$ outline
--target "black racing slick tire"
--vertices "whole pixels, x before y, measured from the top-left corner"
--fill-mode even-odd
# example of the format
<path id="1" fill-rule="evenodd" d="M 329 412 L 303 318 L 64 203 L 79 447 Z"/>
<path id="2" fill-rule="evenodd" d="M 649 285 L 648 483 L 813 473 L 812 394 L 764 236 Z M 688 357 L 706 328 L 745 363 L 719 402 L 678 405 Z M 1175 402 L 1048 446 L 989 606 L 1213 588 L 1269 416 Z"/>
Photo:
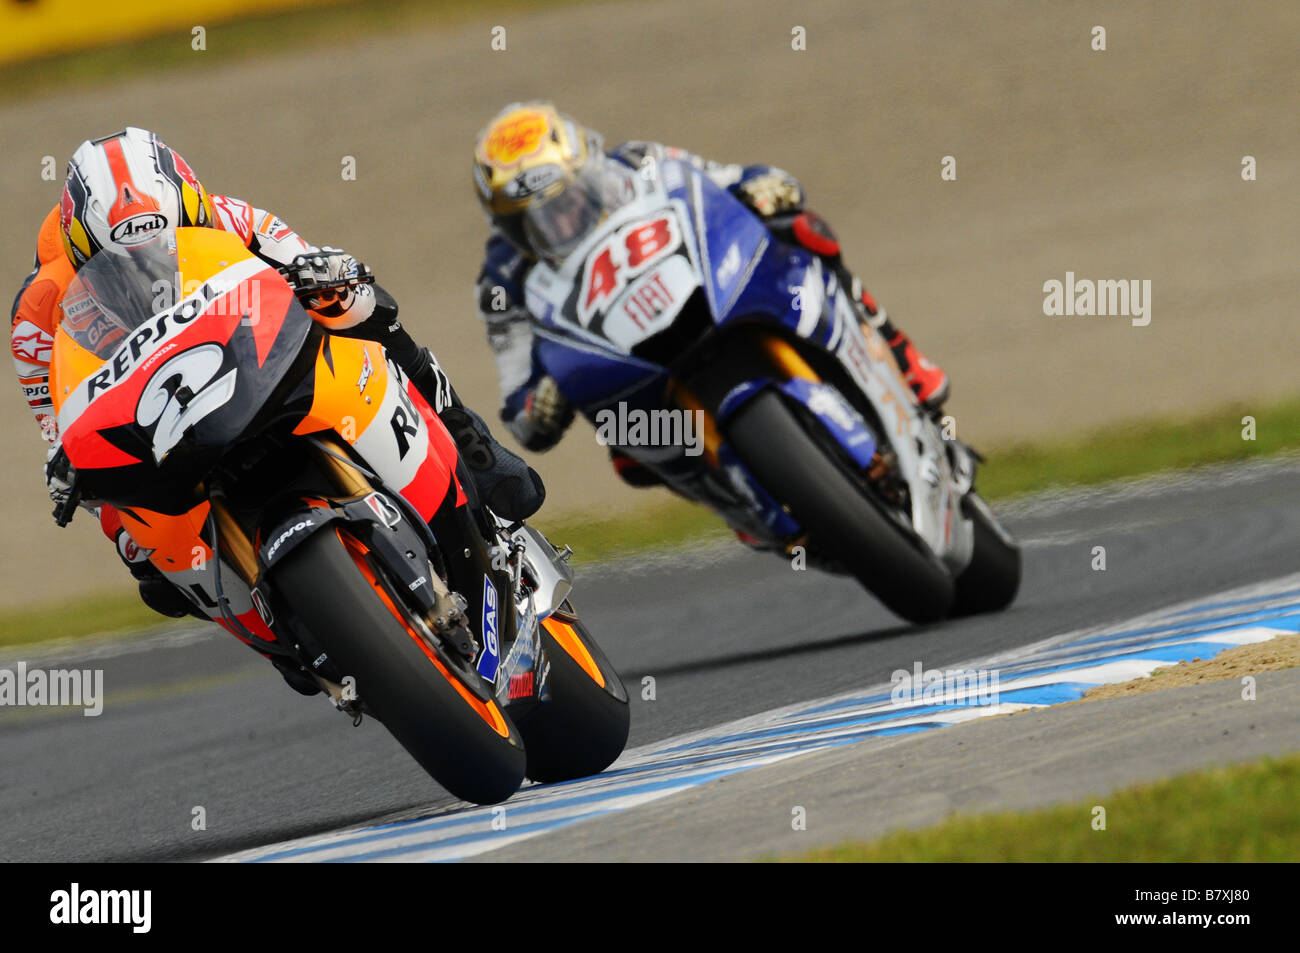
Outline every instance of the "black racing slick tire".
<path id="1" fill-rule="evenodd" d="M 1001 527 L 983 500 L 972 491 L 962 501 L 962 514 L 973 523 L 974 545 L 971 561 L 957 577 L 955 598 L 952 612 L 953 616 L 964 616 L 1001 610 L 1010 605 L 1017 595 L 1021 577 L 1021 552 L 1017 543 Z"/>
<path id="2" fill-rule="evenodd" d="M 560 782 L 597 774 L 616 760 L 626 746 L 630 724 L 628 696 L 617 673 L 576 615 L 560 610 L 541 622 L 541 642 L 550 666 L 547 681 L 550 697 L 517 721 L 524 738 L 527 757 L 526 776 L 537 782 Z"/>
<path id="3" fill-rule="evenodd" d="M 524 780 L 525 758 L 522 735 L 491 695 L 425 641 L 406 607 L 393 597 L 372 554 L 344 530 L 325 529 L 305 540 L 272 571 L 280 599 L 324 648 L 344 678 L 352 676 L 358 697 L 433 779 L 458 798 L 480 804 L 495 804 L 511 796 Z"/>
<path id="4" fill-rule="evenodd" d="M 726 427 L 728 443 L 761 485 L 793 515 L 809 534 L 814 545 L 828 553 L 893 612 L 910 622 L 922 624 L 940 621 L 948 615 L 954 598 L 954 581 L 947 567 L 920 539 L 885 513 L 858 479 L 814 438 L 777 393 L 768 389 L 756 395 L 736 411 Z"/>

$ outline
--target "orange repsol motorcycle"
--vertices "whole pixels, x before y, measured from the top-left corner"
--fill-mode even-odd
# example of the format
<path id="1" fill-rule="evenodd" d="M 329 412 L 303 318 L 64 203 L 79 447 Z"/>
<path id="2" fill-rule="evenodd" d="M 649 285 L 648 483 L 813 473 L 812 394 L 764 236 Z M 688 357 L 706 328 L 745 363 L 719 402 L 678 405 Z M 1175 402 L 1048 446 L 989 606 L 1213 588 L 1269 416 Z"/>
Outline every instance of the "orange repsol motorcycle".
<path id="1" fill-rule="evenodd" d="M 64 318 L 56 334 L 51 384 L 65 451 L 76 472 L 71 497 L 55 514 L 63 526 L 81 500 L 110 502 L 155 565 L 208 616 L 256 649 L 309 672 L 344 712 L 376 717 L 436 781 L 465 800 L 491 804 L 509 797 L 524 780 L 559 781 L 602 771 L 626 744 L 629 714 L 625 687 L 568 602 L 572 576 L 564 556 L 527 524 L 504 522 L 479 501 L 453 441 L 427 403 L 376 343 L 332 336 L 310 318 L 279 273 L 249 253 L 236 237 L 213 229 L 185 228 L 123 253 L 101 252 L 82 268 L 64 296 Z"/>

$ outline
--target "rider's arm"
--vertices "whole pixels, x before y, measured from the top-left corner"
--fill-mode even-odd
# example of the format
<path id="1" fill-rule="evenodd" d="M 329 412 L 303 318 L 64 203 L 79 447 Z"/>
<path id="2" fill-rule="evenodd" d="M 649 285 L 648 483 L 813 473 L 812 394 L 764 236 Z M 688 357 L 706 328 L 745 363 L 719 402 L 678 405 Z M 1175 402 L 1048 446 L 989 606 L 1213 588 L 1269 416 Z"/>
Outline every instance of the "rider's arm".
<path id="1" fill-rule="evenodd" d="M 645 167 L 655 162 L 670 160 L 685 162 L 703 173 L 719 187 L 730 188 L 742 180 L 746 168 L 736 164 L 720 163 L 679 148 L 648 141 L 629 141 L 614 148 L 609 155 L 634 168 Z"/>
<path id="2" fill-rule="evenodd" d="M 58 206 L 47 217 L 39 232 L 34 267 L 21 286 L 11 308 L 11 351 L 20 388 L 46 440 L 52 444 L 57 440 L 58 432 L 48 385 L 54 333 L 60 313 L 57 305 L 74 272 L 63 251 L 58 230 Z"/>
<path id="3" fill-rule="evenodd" d="M 398 319 L 398 307 L 394 297 L 368 277 L 369 271 L 350 256 L 337 249 L 320 248 L 305 241 L 278 216 L 227 196 L 212 196 L 217 226 L 240 236 L 254 254 L 287 273 L 300 298 L 315 320 L 333 333 L 379 342 L 428 399 L 437 413 L 454 403 L 452 386 L 432 353 L 416 344 Z M 351 279 L 352 283 L 335 291 L 314 293 L 305 286 L 312 283 L 346 282 Z M 318 266 L 312 263 L 317 257 L 322 263 Z"/>
<path id="4" fill-rule="evenodd" d="M 38 286 L 33 290 L 39 267 L 26 280 L 15 299 L 11 312 L 11 350 L 20 389 L 41 430 L 42 436 L 52 444 L 58 435 L 49 388 L 50 359 L 52 351 L 52 334 L 32 320 L 31 308 L 24 308 L 24 299 L 40 297 L 42 289 Z"/>
<path id="5" fill-rule="evenodd" d="M 308 242 L 276 215 L 229 196 L 212 195 L 216 227 L 237 234 L 255 255 L 277 268 L 287 268 L 302 256 L 323 250 Z M 304 298 L 303 303 L 319 323 L 336 332 L 357 327 L 372 317 L 376 310 L 376 297 L 370 284 L 359 284 L 338 294 Z M 330 277 L 341 279 L 348 277 L 346 271 L 360 266 L 350 256 L 336 254 L 323 256 L 324 266 Z"/>
<path id="6" fill-rule="evenodd" d="M 762 218 L 794 212 L 802 208 L 803 200 L 802 188 L 796 179 L 781 169 L 771 165 L 759 164 L 745 166 L 717 162 L 679 148 L 648 141 L 631 141 L 617 147 L 610 153 L 613 157 L 635 168 L 643 167 L 649 163 L 670 159 L 688 163 L 709 178 L 715 185 L 728 189 Z"/>
<path id="7" fill-rule="evenodd" d="M 289 265 L 298 256 L 316 248 L 300 237 L 293 229 L 272 213 L 255 208 L 247 203 L 229 196 L 211 195 L 217 228 L 238 235 L 253 253 L 269 263 L 281 266 Z"/>
<path id="8" fill-rule="evenodd" d="M 529 314 L 524 304 L 523 283 L 530 262 L 501 236 L 493 235 L 488 240 L 485 260 L 478 279 L 476 294 L 478 307 L 497 366 L 500 385 L 501 405 L 500 415 L 518 441 L 529 450 L 539 452 L 550 448 L 559 440 L 572 418 L 572 411 L 534 358 L 534 337 Z"/>

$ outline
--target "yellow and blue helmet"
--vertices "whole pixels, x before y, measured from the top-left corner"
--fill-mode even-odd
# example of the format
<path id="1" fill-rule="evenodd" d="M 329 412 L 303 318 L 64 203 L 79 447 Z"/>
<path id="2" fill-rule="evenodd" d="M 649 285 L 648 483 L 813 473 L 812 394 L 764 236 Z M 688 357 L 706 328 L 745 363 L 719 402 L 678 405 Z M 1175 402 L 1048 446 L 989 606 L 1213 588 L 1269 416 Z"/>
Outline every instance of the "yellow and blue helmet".
<path id="1" fill-rule="evenodd" d="M 551 102 L 534 101 L 512 104 L 503 109 L 480 134 L 474 152 L 474 179 L 478 198 L 493 226 L 524 252 L 535 258 L 562 250 L 567 238 L 554 232 L 559 222 L 577 238 L 601 215 L 599 204 L 599 169 L 604 163 L 602 136 L 559 112 Z M 558 196 L 569 195 L 563 204 L 570 205 L 563 216 L 556 216 Z M 548 215 L 537 214 L 549 206 Z"/>

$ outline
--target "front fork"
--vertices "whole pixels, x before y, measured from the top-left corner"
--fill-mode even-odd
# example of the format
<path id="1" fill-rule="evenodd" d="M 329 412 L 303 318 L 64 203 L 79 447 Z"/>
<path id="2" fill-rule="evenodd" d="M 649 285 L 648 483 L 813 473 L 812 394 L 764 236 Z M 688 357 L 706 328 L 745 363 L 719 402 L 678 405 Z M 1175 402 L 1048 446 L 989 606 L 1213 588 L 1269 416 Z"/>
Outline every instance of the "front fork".
<path id="1" fill-rule="evenodd" d="M 232 513 L 220 491 L 210 494 L 211 511 L 219 550 L 222 557 L 257 599 L 262 598 L 258 588 L 262 573 L 254 541 Z M 321 434 L 312 445 L 312 453 L 329 486 L 330 494 L 341 500 L 354 501 L 363 499 L 377 490 L 362 471 L 347 460 L 344 448 L 332 434 Z M 428 584 L 433 593 L 433 607 L 423 611 L 411 610 L 424 625 L 464 653 L 469 646 L 459 646 L 465 637 L 456 638 L 455 629 L 470 629 L 464 613 L 465 602 L 437 572 L 429 572 Z M 313 672 L 317 680 L 339 707 L 349 711 L 352 704 L 346 696 L 342 686 Z M 486 567 L 487 561 L 480 549 L 478 562 Z M 465 538 L 477 540 L 477 533 L 470 533 Z M 466 548 L 463 556 L 470 557 L 471 550 Z M 302 651 L 294 644 L 295 656 Z"/>

